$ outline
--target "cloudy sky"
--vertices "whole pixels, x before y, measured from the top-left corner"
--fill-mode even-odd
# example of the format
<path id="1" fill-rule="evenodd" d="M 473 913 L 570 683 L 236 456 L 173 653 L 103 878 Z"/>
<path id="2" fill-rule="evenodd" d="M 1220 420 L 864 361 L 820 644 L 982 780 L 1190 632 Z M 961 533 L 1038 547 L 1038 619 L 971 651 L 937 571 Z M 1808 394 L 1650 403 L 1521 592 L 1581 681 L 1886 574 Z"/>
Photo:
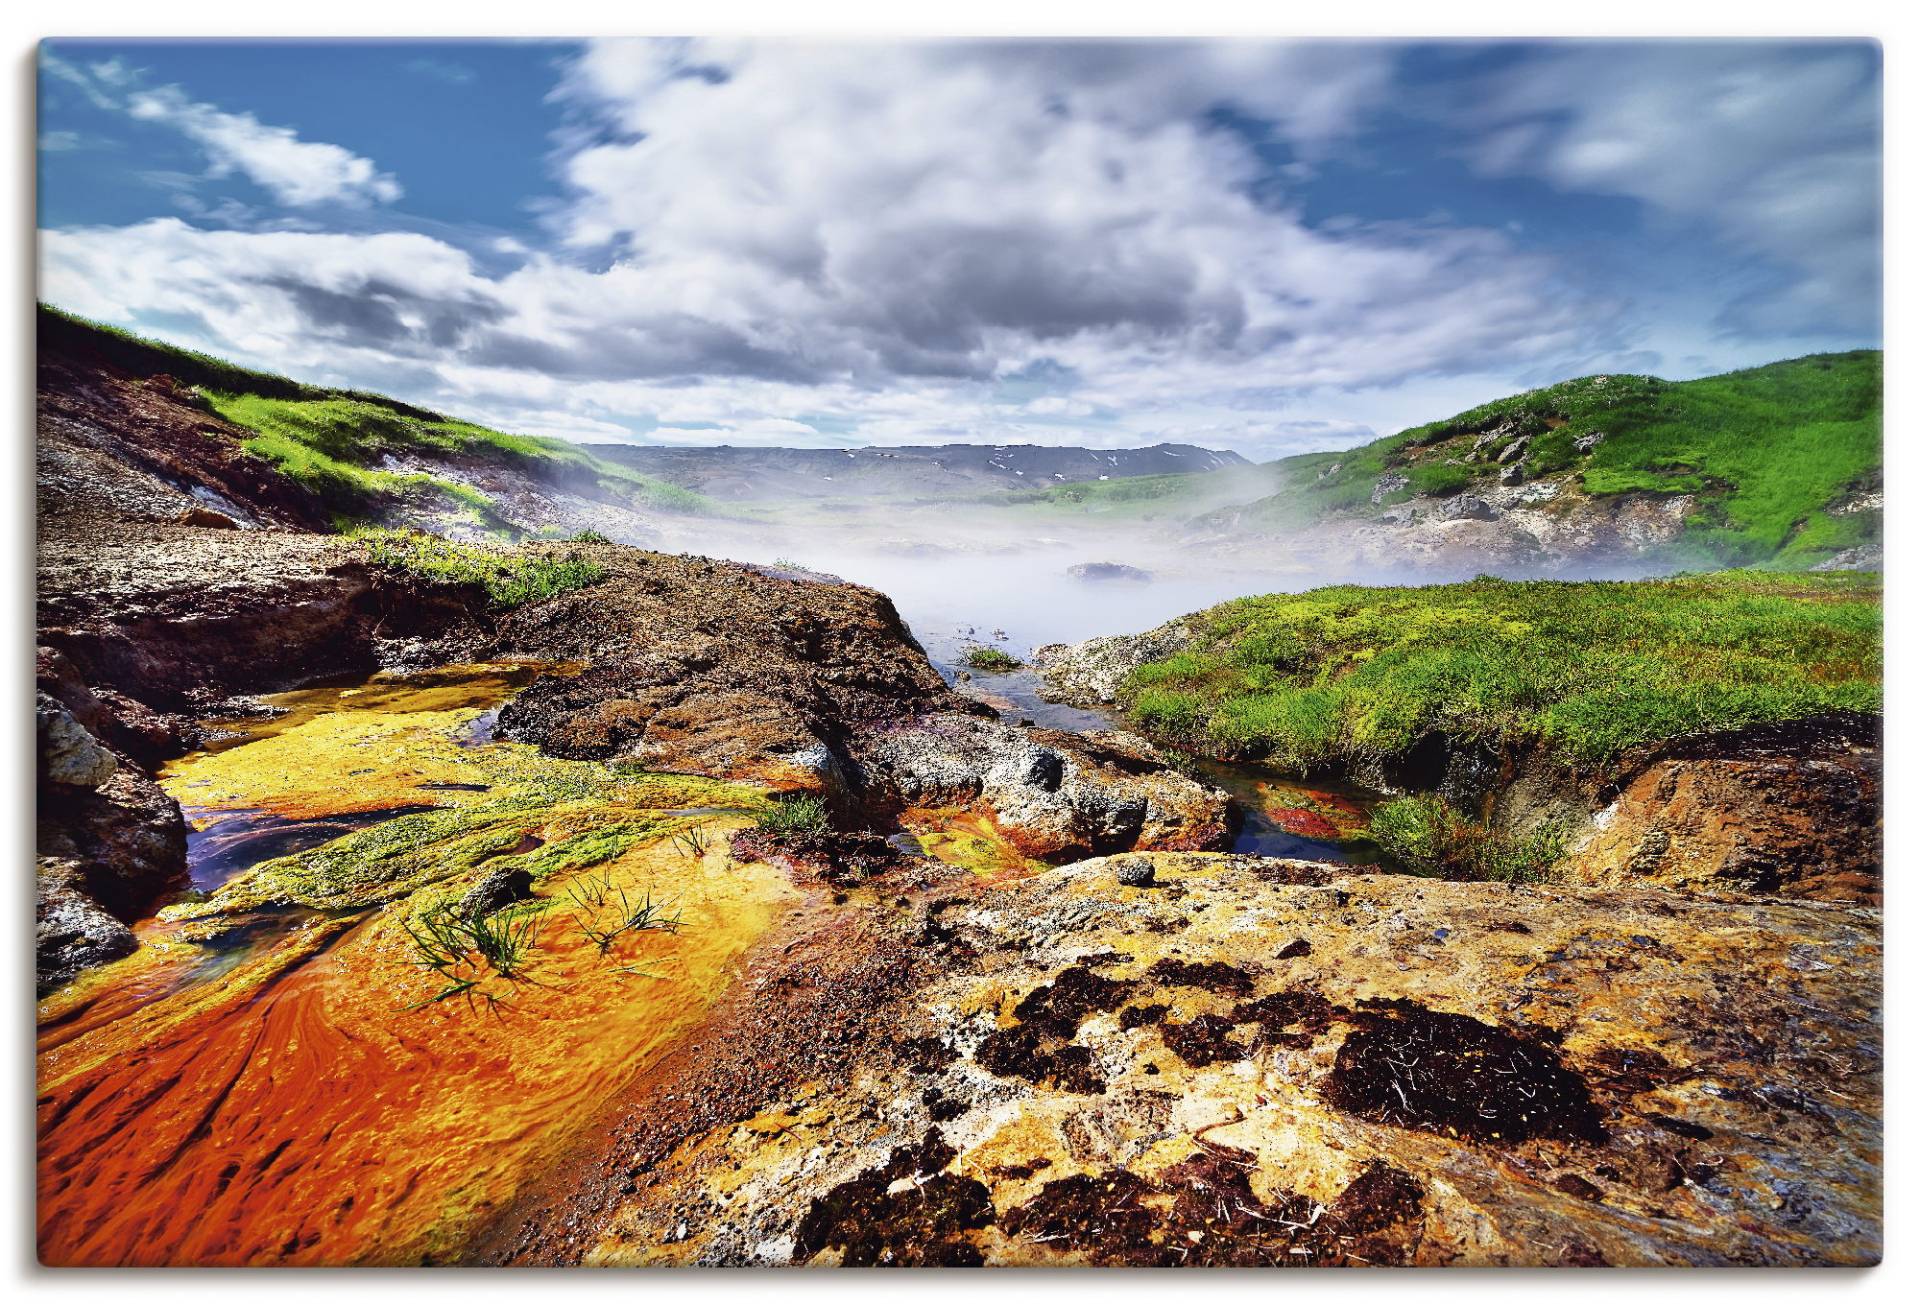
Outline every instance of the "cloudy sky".
<path id="1" fill-rule="evenodd" d="M 42 47 L 40 89 L 41 298 L 76 312 L 310 380 L 372 388 L 514 429 L 595 441 L 823 445 L 981 441 L 1126 445 L 1180 439 L 1264 457 L 1347 444 L 1570 374 L 1630 370 L 1680 378 L 1812 351 L 1880 343 L 1881 60 L 1875 46 L 1840 43 L 1489 44 L 1009 43 L 811 45 L 628 41 L 607 43 L 159 44 L 56 42 Z"/>

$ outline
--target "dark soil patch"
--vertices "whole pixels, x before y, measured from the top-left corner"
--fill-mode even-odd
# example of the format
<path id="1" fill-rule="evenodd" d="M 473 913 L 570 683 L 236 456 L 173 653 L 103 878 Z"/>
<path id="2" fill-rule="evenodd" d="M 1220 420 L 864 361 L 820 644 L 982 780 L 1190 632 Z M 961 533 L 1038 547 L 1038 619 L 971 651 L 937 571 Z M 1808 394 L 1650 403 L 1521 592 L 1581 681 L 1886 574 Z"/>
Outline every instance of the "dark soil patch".
<path id="1" fill-rule="evenodd" d="M 833 1188 L 815 1201 L 796 1231 L 795 1260 L 805 1263 L 827 1248 L 841 1248 L 845 1266 L 979 1266 L 983 1261 L 981 1253 L 964 1234 L 994 1222 L 994 1211 L 987 1188 L 978 1181 L 943 1172 L 957 1153 L 934 1129 L 916 1146 L 896 1147 L 887 1163 Z M 913 1184 L 895 1193 L 888 1190 L 904 1178 Z"/>
<path id="2" fill-rule="evenodd" d="M 1123 1169 L 1047 1182 L 1038 1196 L 1010 1212 L 1001 1222 L 1002 1230 L 1055 1250 L 1084 1253 L 1104 1263 L 1140 1266 L 1284 1266 L 1403 1261 L 1420 1230 L 1422 1188 L 1408 1176 L 1378 1162 L 1363 1172 L 1325 1215 L 1316 1219 L 1312 1199 L 1284 1191 L 1270 1202 L 1260 1199 L 1250 1186 L 1256 1158 L 1243 1150 L 1210 1146 L 1149 1182 Z"/>
<path id="3" fill-rule="evenodd" d="M 1090 1049 L 1070 1043 L 1082 1022 L 1095 1013 L 1115 1009 L 1129 997 L 1134 984 L 1104 977 L 1081 965 L 1063 970 L 1053 981 L 1029 992 L 1014 1009 L 1018 1024 L 989 1033 L 976 1053 L 976 1062 L 998 1076 L 1019 1078 L 1076 1093 L 1094 1094 L 1105 1090 L 1106 1082 L 1093 1065 Z"/>
<path id="4" fill-rule="evenodd" d="M 1190 1067 L 1203 1067 L 1215 1063 L 1245 1059 L 1251 1052 L 1250 1046 L 1234 1037 L 1235 1023 L 1231 1018 L 1201 1013 L 1188 1022 L 1163 1024 L 1161 1028 L 1162 1039 L 1169 1049 Z"/>
<path id="5" fill-rule="evenodd" d="M 869 831 L 824 830 L 782 834 L 760 829 L 745 829 L 734 834 L 730 845 L 736 859 L 783 864 L 796 871 L 804 872 L 836 886 L 852 886 L 888 876 L 910 877 L 929 868 L 927 858 L 906 854 L 880 834 Z"/>
<path id="6" fill-rule="evenodd" d="M 1246 970 L 1220 961 L 1197 963 L 1168 958 L 1155 963 L 1148 971 L 1148 976 L 1164 985 L 1194 987 L 1232 996 L 1249 996 L 1253 988 L 1253 976 Z"/>
<path id="7" fill-rule="evenodd" d="M 1267 860 L 1255 866 L 1253 870 L 1254 876 L 1266 883 L 1285 886 L 1322 886 L 1331 881 L 1332 875 L 1326 867 L 1302 861 Z"/>
<path id="8" fill-rule="evenodd" d="M 1235 1024 L 1255 1024 L 1257 1044 L 1295 1047 L 1307 1045 L 1335 1019 L 1337 1011 L 1325 998 L 1315 992 L 1301 990 L 1280 992 L 1238 1005 L 1230 1016 Z"/>
<path id="9" fill-rule="evenodd" d="M 1608 1139 L 1585 1080 L 1565 1067 L 1551 1047 L 1464 1016 L 1434 1012 L 1407 1000 L 1371 1002 L 1353 1016 L 1360 1025 L 1346 1038 L 1323 1090 L 1334 1107 L 1377 1122 L 1441 1134 L 1510 1143 L 1538 1136 L 1598 1144 Z"/>
<path id="10" fill-rule="evenodd" d="M 1133 988 L 1133 983 L 1104 977 L 1083 966 L 1075 966 L 1064 970 L 1051 982 L 1029 992 L 1015 1007 L 1014 1014 L 1023 1024 L 1061 1038 L 1071 1038 L 1084 1021 L 1094 1013 L 1113 1010 L 1126 1000 Z"/>

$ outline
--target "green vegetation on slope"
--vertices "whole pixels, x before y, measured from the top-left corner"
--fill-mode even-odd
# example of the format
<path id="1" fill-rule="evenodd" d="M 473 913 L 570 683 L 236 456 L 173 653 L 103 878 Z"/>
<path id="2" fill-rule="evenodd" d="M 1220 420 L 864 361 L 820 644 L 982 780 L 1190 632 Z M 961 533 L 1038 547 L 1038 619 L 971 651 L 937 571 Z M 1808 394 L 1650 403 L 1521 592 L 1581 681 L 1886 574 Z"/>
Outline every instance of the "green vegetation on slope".
<path id="1" fill-rule="evenodd" d="M 602 566 L 580 556 L 555 557 L 523 549 L 505 549 L 458 543 L 425 532 L 377 529 L 351 530 L 373 564 L 403 569 L 440 583 L 473 583 L 482 585 L 494 607 L 508 609 L 597 583 L 606 574 Z"/>
<path id="2" fill-rule="evenodd" d="M 1259 757 L 1300 769 L 1402 758 L 1430 734 L 1500 745 L 1540 744 L 1569 765 L 1602 765 L 1634 746 L 1701 731 L 1798 718 L 1836 709 L 1878 711 L 1881 700 L 1881 595 L 1878 575 L 1790 575 L 1748 571 L 1631 582 L 1476 581 L 1418 588 L 1344 586 L 1235 600 L 1188 619 L 1199 638 L 1185 651 L 1135 670 L 1122 693 L 1133 720 L 1158 736 L 1223 755 Z"/>
<path id="3" fill-rule="evenodd" d="M 506 434 L 375 394 L 311 386 L 145 338 L 40 305 L 39 326 L 43 346 L 93 354 L 134 375 L 167 374 L 200 390 L 215 414 L 254 433 L 242 444 L 346 517 L 362 516 L 382 498 L 438 494 L 485 529 L 506 530 L 485 492 L 432 472 L 396 472 L 380 468 L 386 458 L 412 458 L 427 462 L 459 459 L 511 467 L 567 490 L 631 506 L 686 513 L 711 511 L 714 505 L 700 495 L 607 461 L 561 439 Z"/>
<path id="4" fill-rule="evenodd" d="M 1558 827 L 1544 827 L 1520 834 L 1507 833 L 1461 815 L 1440 798 L 1430 793 L 1396 797 L 1376 805 L 1370 816 L 1368 835 L 1392 862 L 1415 874 L 1458 880 L 1514 882 L 1536 882 L 1548 878 L 1565 849 L 1565 834 Z"/>
<path id="5" fill-rule="evenodd" d="M 513 465 L 557 485 L 640 506 L 679 512 L 704 511 L 708 504 L 701 496 L 604 461 L 563 440 L 512 435 L 454 419 L 402 409 L 380 399 L 342 395 L 295 400 L 211 391 L 208 397 L 218 415 L 257 433 L 244 447 L 275 462 L 284 473 L 307 484 L 336 506 L 347 507 L 355 497 L 404 487 L 408 481 L 431 478 L 435 487 L 469 506 L 485 509 L 485 495 L 437 477 L 410 476 L 374 469 L 388 455 L 435 460 L 461 458 Z"/>
<path id="6" fill-rule="evenodd" d="M 1586 377 L 1523 393 L 1350 450 L 1296 456 L 1274 464 L 1288 487 L 1260 505 L 1260 516 L 1276 523 L 1304 524 L 1328 513 L 1369 507 L 1382 476 L 1404 476 L 1406 483 L 1381 495 L 1383 505 L 1419 495 L 1451 494 L 1494 479 L 1499 452 L 1516 438 L 1530 437 L 1526 458 L 1529 477 L 1573 469 L 1583 490 L 1596 496 L 1636 491 L 1698 495 L 1687 533 L 1698 554 L 1721 563 L 1808 565 L 1863 540 L 1865 518 L 1824 511 L 1850 489 L 1876 481 L 1881 462 L 1882 353 L 1866 350 L 1807 357 L 1681 383 L 1630 375 Z M 1497 430 L 1502 434 L 1475 450 L 1478 435 Z M 1603 438 L 1584 451 L 1575 442 L 1593 434 Z"/>

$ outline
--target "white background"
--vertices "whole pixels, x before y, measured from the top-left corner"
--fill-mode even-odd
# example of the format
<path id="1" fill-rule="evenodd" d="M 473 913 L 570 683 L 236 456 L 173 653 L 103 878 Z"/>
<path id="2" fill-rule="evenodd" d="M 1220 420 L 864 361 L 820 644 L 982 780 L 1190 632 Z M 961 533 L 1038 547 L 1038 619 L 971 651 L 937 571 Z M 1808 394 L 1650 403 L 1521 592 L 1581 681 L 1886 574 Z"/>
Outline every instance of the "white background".
<path id="1" fill-rule="evenodd" d="M 1920 1228 L 1910 1219 L 1914 1122 L 1920 1114 L 1907 1014 L 1914 970 L 1904 946 L 1915 941 L 1913 803 L 1915 613 L 1908 599 L 1920 489 L 1910 489 L 1914 419 L 1911 338 L 1914 58 L 1908 35 L 1920 5 L 1816 0 L 1716 4 L 1655 0 L 1594 0 L 1590 4 L 1377 2 L 1286 6 L 1209 0 L 973 0 L 946 8 L 860 0 L 815 0 L 805 6 L 738 0 L 646 4 L 551 0 L 488 11 L 470 3 L 322 0 L 306 5 L 240 0 L 102 0 L 30 7 L 17 1 L 1 19 L 11 166 L 4 172 L 15 243 L 0 267 L 0 320 L 10 381 L 0 489 L 7 495 L 0 533 L 7 638 L 0 642 L 0 715 L 7 852 L 0 864 L 13 946 L 0 951 L 7 996 L 0 1045 L 8 1049 L 0 1156 L 0 1245 L 9 1282 L 37 1296 L 130 1303 L 238 1293 L 313 1298 L 425 1295 L 476 1300 L 539 1297 L 697 1298 L 993 1295 L 997 1304 L 1033 1299 L 1262 1298 L 1281 1292 L 1325 1297 L 1459 1299 L 1488 1294 L 1591 1298 L 1631 1293 L 1637 1302 L 1702 1295 L 1916 1297 Z M 141 1272 L 40 1270 L 33 1261 L 33 1083 L 30 967 L 33 762 L 26 710 L 32 630 L 33 46 L 51 36 L 541 36 L 722 33 L 788 35 L 1709 36 L 1875 36 L 1886 42 L 1887 466 L 1893 509 L 1888 516 L 1888 987 L 1889 1029 L 1886 1265 L 1871 1271 L 1591 1271 L 1137 1272 L 707 1273 L 404 1271 Z"/>

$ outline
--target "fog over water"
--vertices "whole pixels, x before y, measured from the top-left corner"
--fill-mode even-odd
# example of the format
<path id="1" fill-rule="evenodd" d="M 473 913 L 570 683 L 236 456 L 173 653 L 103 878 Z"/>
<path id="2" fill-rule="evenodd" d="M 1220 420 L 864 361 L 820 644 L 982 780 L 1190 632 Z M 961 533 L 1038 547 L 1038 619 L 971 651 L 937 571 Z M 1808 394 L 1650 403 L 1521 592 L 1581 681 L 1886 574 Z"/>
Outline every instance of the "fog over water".
<path id="1" fill-rule="evenodd" d="M 849 540 L 823 528 L 784 532 L 773 551 L 765 539 L 727 540 L 724 555 L 740 562 L 791 564 L 886 592 L 929 654 L 946 662 L 964 645 L 993 642 L 1025 660 L 1040 645 L 1148 630 L 1168 620 L 1238 596 L 1312 587 L 1317 579 L 1274 569 L 1232 565 L 1156 542 L 1105 533 L 1043 537 L 1021 543 L 972 541 L 937 543 L 927 539 Z M 1115 562 L 1146 572 L 1148 578 L 1087 579 L 1070 573 L 1072 566 Z"/>

